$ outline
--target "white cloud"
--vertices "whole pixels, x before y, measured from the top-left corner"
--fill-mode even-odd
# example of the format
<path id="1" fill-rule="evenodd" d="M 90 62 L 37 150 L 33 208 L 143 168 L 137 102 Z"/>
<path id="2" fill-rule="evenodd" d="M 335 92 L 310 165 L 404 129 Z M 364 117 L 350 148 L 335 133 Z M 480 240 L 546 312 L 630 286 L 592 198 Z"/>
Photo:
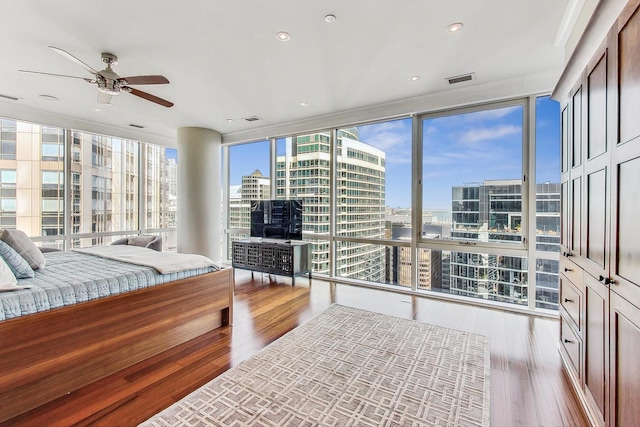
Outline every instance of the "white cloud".
<path id="1" fill-rule="evenodd" d="M 460 142 L 467 143 L 471 143 L 489 140 L 500 139 L 512 135 L 521 134 L 523 129 L 519 126 L 509 125 L 502 125 L 489 128 L 476 128 L 465 131 L 460 138 Z"/>

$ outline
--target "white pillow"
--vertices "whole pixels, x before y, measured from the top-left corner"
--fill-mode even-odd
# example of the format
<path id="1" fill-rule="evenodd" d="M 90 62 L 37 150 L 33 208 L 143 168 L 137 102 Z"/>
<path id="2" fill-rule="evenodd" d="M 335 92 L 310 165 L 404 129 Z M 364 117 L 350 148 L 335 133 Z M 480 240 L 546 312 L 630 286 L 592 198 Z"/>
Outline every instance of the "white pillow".
<path id="1" fill-rule="evenodd" d="M 5 291 L 22 289 L 22 287 L 17 286 L 17 280 L 7 263 L 0 257 L 0 291 Z"/>

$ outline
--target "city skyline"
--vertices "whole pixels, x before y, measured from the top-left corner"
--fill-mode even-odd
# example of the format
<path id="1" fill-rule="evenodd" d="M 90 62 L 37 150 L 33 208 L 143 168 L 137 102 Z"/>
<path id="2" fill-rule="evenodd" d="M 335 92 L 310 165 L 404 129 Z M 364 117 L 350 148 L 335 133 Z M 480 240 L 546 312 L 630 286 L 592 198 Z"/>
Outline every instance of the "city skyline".
<path id="1" fill-rule="evenodd" d="M 489 180 L 504 179 L 522 179 L 522 138 L 523 108 L 518 106 L 424 119 L 423 158 L 423 210 L 451 210 L 451 187 L 478 184 Z M 392 208 L 411 208 L 411 156 L 411 117 L 357 127 L 361 142 L 382 150 L 386 155 L 386 184 L 385 205 Z M 559 104 L 547 97 L 540 97 L 536 103 L 536 183 L 559 182 L 560 174 L 558 143 L 560 137 Z M 230 157 L 230 185 L 238 185 L 244 177 L 258 168 L 265 176 L 269 176 L 269 140 L 232 146 Z"/>

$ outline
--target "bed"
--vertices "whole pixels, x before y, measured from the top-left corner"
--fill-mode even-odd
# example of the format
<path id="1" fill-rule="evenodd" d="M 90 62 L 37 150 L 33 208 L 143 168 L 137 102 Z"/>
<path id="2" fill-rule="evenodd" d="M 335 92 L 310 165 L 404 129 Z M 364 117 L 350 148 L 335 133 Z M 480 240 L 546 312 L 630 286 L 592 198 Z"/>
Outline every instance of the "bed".
<path id="1" fill-rule="evenodd" d="M 46 253 L 46 269 L 35 271 L 35 278 L 17 280 L 19 285 L 31 288 L 12 292 L 0 292 L 0 387 L 0 423 L 177 345 L 232 322 L 233 276 L 232 269 L 197 268 L 192 271 L 179 271 L 162 274 L 152 268 L 99 257 L 93 254 L 70 251 Z"/>

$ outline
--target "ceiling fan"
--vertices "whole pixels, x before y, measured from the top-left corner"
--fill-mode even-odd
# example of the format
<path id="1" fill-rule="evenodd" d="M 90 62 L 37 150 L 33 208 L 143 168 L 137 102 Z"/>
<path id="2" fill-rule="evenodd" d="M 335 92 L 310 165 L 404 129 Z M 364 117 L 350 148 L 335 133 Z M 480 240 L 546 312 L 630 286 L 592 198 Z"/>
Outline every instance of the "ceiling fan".
<path id="1" fill-rule="evenodd" d="M 133 85 L 166 84 L 170 83 L 163 75 L 148 75 L 125 77 L 121 77 L 113 71 L 112 65 L 117 65 L 118 61 L 114 54 L 103 52 L 101 55 L 102 61 L 107 64 L 104 70 L 98 71 L 66 51 L 53 46 L 48 46 L 53 50 L 59 54 L 80 66 L 93 75 L 93 78 L 88 78 L 58 74 L 35 71 L 23 70 L 19 70 L 20 72 L 81 79 L 89 83 L 97 85 L 99 93 L 96 101 L 100 104 L 110 104 L 112 95 L 118 95 L 123 92 L 127 92 L 139 97 L 166 107 L 172 107 L 174 103 L 129 86 Z"/>

